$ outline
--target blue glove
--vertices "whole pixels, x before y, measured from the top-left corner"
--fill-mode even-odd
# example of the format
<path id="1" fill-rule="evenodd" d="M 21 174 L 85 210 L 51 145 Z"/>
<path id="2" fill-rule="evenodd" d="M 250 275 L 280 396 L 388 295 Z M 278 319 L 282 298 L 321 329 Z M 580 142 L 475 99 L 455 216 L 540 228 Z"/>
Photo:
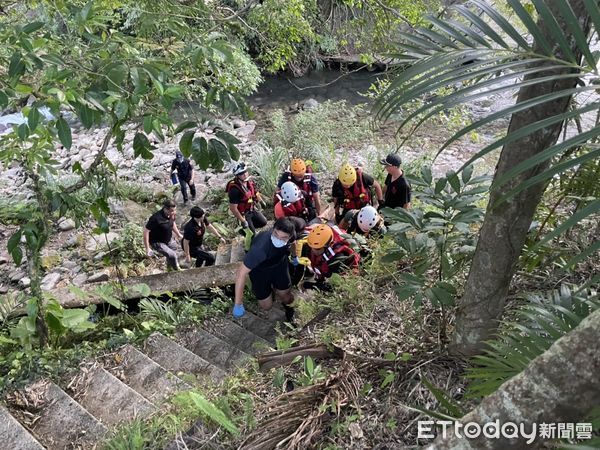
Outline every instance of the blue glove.
<path id="1" fill-rule="evenodd" d="M 243 305 L 244 304 L 237 305 L 239 304 L 235 304 L 233 308 L 233 317 L 236 318 L 240 318 L 244 316 L 245 314 L 245 309 Z"/>
<path id="2" fill-rule="evenodd" d="M 299 264 L 299 260 L 297 256 L 295 256 L 291 259 L 291 263 L 293 266 L 297 266 Z"/>

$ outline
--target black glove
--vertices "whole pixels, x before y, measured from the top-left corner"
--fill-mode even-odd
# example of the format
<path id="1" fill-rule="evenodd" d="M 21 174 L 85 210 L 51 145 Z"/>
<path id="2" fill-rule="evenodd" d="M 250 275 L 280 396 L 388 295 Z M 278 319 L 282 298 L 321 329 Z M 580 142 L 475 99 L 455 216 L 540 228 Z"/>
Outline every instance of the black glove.
<path id="1" fill-rule="evenodd" d="M 385 201 L 383 198 L 382 200 L 378 202 L 378 206 L 377 211 L 381 211 L 380 210 L 385 207 Z"/>

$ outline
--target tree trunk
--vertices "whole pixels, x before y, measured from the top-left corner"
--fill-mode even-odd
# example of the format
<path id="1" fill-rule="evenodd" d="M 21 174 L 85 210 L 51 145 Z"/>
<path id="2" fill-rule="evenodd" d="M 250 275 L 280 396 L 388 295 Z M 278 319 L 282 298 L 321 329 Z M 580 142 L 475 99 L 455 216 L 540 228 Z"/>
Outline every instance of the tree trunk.
<path id="1" fill-rule="evenodd" d="M 499 188 L 492 191 L 463 296 L 459 303 L 455 332 L 452 339 L 451 352 L 472 356 L 480 351 L 483 343 L 495 329 L 502 313 L 511 280 L 535 212 L 546 186 L 542 183 L 530 187 L 506 202 L 498 204 L 500 198 L 519 184 L 547 169 L 550 163 L 546 161 L 514 178 Z M 514 166 L 552 146 L 557 142 L 563 124 L 559 123 L 507 144 L 503 148 L 496 168 L 495 179 L 499 178 Z M 512 133 L 534 122 L 565 112 L 569 106 L 571 97 L 563 97 L 511 116 L 508 134 Z M 545 82 L 521 88 L 517 99 L 518 103 L 552 92 L 574 87 L 577 83 L 572 79 Z M 546 0 L 545 2 L 557 19 L 577 58 L 581 58 L 570 30 L 558 12 L 557 2 L 564 0 Z M 582 0 L 571 0 L 570 4 L 584 31 L 589 34 L 590 22 Z M 567 73 L 568 69 L 546 71 L 526 78 L 535 78 Z M 541 16 L 538 24 L 549 42 L 555 42 Z M 557 46 L 556 57 L 563 57 Z M 542 52 L 538 45 L 534 45 L 535 49 Z"/>
<path id="2" fill-rule="evenodd" d="M 575 423 L 585 418 L 587 413 L 600 404 L 600 353 L 597 348 L 600 337 L 600 310 L 597 310 L 584 320 L 571 332 L 557 341 L 544 353 L 532 361 L 525 370 L 502 385 L 499 390 L 484 399 L 479 406 L 461 419 L 459 423 L 463 425 L 472 422 L 483 425 L 497 420 L 500 426 L 509 422 L 523 424 L 528 435 L 535 424 L 547 423 Z M 462 427 L 459 432 L 462 438 L 455 435 L 453 426 L 448 426 L 449 433 L 444 440 L 441 436 L 428 450 L 473 449 L 512 449 L 539 448 L 542 439 L 527 443 L 525 439 L 509 439 L 501 437 L 496 439 L 487 438 L 481 434 L 479 438 L 465 439 Z"/>

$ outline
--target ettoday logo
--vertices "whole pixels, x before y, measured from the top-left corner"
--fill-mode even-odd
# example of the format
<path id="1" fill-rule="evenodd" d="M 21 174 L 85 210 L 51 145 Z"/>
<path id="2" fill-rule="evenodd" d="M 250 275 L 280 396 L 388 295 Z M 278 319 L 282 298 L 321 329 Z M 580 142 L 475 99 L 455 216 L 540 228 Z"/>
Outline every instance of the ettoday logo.
<path id="1" fill-rule="evenodd" d="M 508 422 L 502 424 L 497 420 L 483 424 L 472 422 L 465 423 L 442 420 L 438 421 L 418 421 L 418 439 L 433 439 L 437 436 L 432 432 L 439 427 L 441 437 L 446 438 L 450 429 L 457 438 L 475 439 L 482 436 L 488 439 L 525 439 L 526 444 L 531 444 L 537 439 L 573 439 L 584 440 L 592 438 L 592 423 L 536 423 L 528 425 L 522 423 Z"/>

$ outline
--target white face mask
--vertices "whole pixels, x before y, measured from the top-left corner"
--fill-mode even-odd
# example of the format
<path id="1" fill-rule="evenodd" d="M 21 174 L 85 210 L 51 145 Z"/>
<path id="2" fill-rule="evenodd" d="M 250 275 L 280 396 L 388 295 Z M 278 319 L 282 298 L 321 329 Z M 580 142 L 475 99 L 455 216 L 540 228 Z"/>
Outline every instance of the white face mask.
<path id="1" fill-rule="evenodd" d="M 273 245 L 277 248 L 281 248 L 287 245 L 287 240 L 282 240 L 278 238 L 272 234 L 271 237 L 271 241 Z"/>

